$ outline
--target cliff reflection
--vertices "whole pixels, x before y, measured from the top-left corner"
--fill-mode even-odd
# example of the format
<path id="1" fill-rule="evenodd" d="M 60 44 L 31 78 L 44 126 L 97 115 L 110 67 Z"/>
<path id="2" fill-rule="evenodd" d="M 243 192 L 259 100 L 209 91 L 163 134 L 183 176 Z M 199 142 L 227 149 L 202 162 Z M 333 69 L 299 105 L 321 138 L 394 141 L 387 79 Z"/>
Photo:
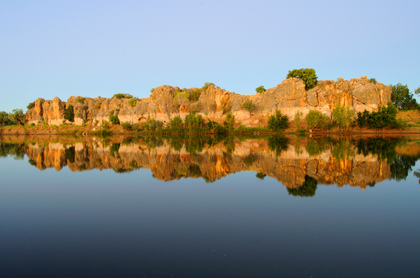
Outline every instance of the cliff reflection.
<path id="1" fill-rule="evenodd" d="M 60 139 L 55 142 L 40 140 L 35 137 L 23 139 L 3 138 L 0 149 L 1 156 L 12 155 L 20 160 L 26 154 L 31 164 L 39 169 L 54 168 L 58 171 L 67 166 L 73 172 L 95 169 L 112 169 L 118 173 L 126 173 L 141 168 L 150 169 L 153 176 L 160 180 L 167 181 L 183 178 L 202 178 L 207 182 L 213 182 L 227 175 L 243 171 L 254 171 L 257 178 L 262 179 L 268 176 L 276 179 L 287 187 L 289 194 L 295 196 L 314 196 L 318 185 L 349 185 L 364 189 L 387 179 L 405 179 L 419 157 L 420 151 L 417 143 L 393 139 L 335 140 L 327 138 L 313 139 L 276 136 L 265 139 L 251 139 L 241 140 L 237 138 L 182 137 L 164 138 L 156 137 L 96 139 L 88 138 L 76 143 L 71 140 Z M 409 150 L 410 156 L 405 152 L 407 146 L 415 149 Z M 14 139 L 20 143 L 12 143 Z"/>

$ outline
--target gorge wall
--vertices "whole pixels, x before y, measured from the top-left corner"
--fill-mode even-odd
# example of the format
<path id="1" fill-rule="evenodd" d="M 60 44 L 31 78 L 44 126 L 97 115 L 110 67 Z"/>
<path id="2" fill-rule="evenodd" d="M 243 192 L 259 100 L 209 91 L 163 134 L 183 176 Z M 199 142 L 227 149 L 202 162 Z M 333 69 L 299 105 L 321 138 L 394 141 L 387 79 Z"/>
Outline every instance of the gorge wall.
<path id="1" fill-rule="evenodd" d="M 109 120 L 109 113 L 117 115 L 120 121 L 133 123 L 146 122 L 150 117 L 168 123 L 174 116 L 179 116 L 184 119 L 189 112 L 194 111 L 204 117 L 221 123 L 228 111 L 235 115 L 236 126 L 240 125 L 251 126 L 262 126 L 267 124 L 267 115 L 275 113 L 277 109 L 292 118 L 297 111 L 301 111 L 305 115 L 311 110 L 318 110 L 330 115 L 335 105 L 349 106 L 358 111 L 375 110 L 381 105 L 385 105 L 391 100 L 391 88 L 380 83 L 373 82 L 365 77 L 346 80 L 339 78 L 337 82 L 328 80 L 318 82 L 316 86 L 309 90 L 305 90 L 305 86 L 301 79 L 293 78 L 287 79 L 275 87 L 254 95 L 242 95 L 230 92 L 215 86 L 210 86 L 205 89 L 197 88 L 183 89 L 165 85 L 156 88 L 148 98 L 139 99 L 115 98 L 84 98 L 72 96 L 65 103 L 56 97 L 52 100 L 46 100 L 39 98 L 34 102 L 35 106 L 27 111 L 26 118 L 29 124 L 47 123 L 51 125 L 59 125 L 68 121 L 64 119 L 64 110 L 71 104 L 74 108 L 74 124 L 80 125 L 90 121 L 93 126 Z M 199 99 L 194 101 L 175 97 L 178 92 L 188 93 L 200 91 Z M 243 103 L 247 100 L 251 101 L 255 108 L 251 113 L 242 107 Z"/>

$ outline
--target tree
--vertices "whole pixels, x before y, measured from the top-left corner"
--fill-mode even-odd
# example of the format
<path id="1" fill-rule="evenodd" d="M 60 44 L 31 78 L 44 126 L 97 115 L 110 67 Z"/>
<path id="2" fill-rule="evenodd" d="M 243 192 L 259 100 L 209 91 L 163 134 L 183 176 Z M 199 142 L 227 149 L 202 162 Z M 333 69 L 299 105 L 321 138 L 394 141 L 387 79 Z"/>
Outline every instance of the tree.
<path id="1" fill-rule="evenodd" d="M 70 105 L 65 109 L 64 114 L 64 119 L 71 121 L 69 122 L 74 122 L 74 110 L 72 105 Z"/>
<path id="2" fill-rule="evenodd" d="M 301 69 L 295 69 L 291 71 L 289 71 L 286 78 L 297 78 L 302 79 L 302 80 L 305 85 L 305 89 L 308 90 L 314 87 L 317 83 L 317 78 L 318 78 L 314 69 L 310 68 L 303 68 Z"/>
<path id="3" fill-rule="evenodd" d="M 179 129 L 179 130 L 183 128 L 183 123 L 182 119 L 178 116 L 177 116 L 170 120 L 170 121 L 169 125 L 171 129 Z"/>
<path id="4" fill-rule="evenodd" d="M 232 132 L 234 128 L 235 117 L 232 113 L 228 113 L 226 116 L 226 118 L 223 123 L 225 128 L 230 132 Z"/>
<path id="5" fill-rule="evenodd" d="M 269 128 L 275 131 L 279 131 L 283 129 L 285 129 L 289 127 L 289 121 L 288 116 L 282 114 L 280 110 L 276 110 L 276 114 L 274 115 L 270 115 L 268 119 L 268 128 Z"/>
<path id="6" fill-rule="evenodd" d="M 332 112 L 333 122 L 336 125 L 340 128 L 348 128 L 351 124 L 353 121 L 355 115 L 355 111 L 349 107 L 339 106 L 341 105 L 336 105 Z"/>
<path id="7" fill-rule="evenodd" d="M 256 91 L 257 93 L 261 93 L 267 90 L 263 87 L 265 86 L 260 86 L 256 88 Z"/>
<path id="8" fill-rule="evenodd" d="M 0 114 L 0 124 L 3 126 L 9 124 L 9 122 L 8 113 L 4 111 L 1 111 Z"/>
<path id="9" fill-rule="evenodd" d="M 391 101 L 398 109 L 402 110 L 406 110 L 417 109 L 419 105 L 417 103 L 416 99 L 413 98 L 413 94 L 412 93 L 411 94 L 407 85 L 403 85 L 399 83 L 395 85 L 388 85 L 390 86 L 392 90 L 391 97 Z M 416 91 L 417 92 L 418 88 Z"/>
<path id="10" fill-rule="evenodd" d="M 25 121 L 25 114 L 24 114 L 22 109 L 15 109 L 12 111 L 13 113 L 8 114 L 9 121 L 13 124 L 24 125 Z"/>

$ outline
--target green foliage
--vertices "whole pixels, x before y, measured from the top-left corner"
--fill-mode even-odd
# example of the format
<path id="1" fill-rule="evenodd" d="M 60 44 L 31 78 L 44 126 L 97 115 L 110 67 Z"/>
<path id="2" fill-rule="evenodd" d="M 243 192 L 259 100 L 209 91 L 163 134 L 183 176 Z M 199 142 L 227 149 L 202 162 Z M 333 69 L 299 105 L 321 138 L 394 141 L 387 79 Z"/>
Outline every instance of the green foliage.
<path id="1" fill-rule="evenodd" d="M 387 127 L 396 128 L 405 128 L 407 124 L 405 121 L 396 121 L 396 117 L 398 110 L 395 106 L 390 103 L 389 102 L 388 107 L 384 106 L 379 106 L 378 111 L 368 112 L 366 109 L 363 113 L 358 111 L 357 115 L 356 122 L 359 127 L 363 127 L 368 126 L 366 127 L 378 129 Z"/>
<path id="2" fill-rule="evenodd" d="M 169 126 L 171 129 L 178 130 L 182 130 L 183 126 L 183 122 L 181 118 L 178 116 L 174 117 L 174 118 L 170 120 Z"/>
<path id="3" fill-rule="evenodd" d="M 330 145 L 328 141 L 328 139 L 319 139 L 321 140 L 310 139 L 307 143 L 305 147 L 306 150 L 310 157 L 311 156 L 317 156 L 329 149 Z"/>
<path id="4" fill-rule="evenodd" d="M 249 167 L 250 166 L 254 163 L 256 159 L 254 155 L 250 154 L 244 158 L 243 161 L 245 165 Z"/>
<path id="5" fill-rule="evenodd" d="M 308 90 L 314 87 L 317 83 L 317 78 L 318 78 L 314 69 L 308 68 L 303 68 L 301 69 L 295 69 L 291 71 L 289 71 L 286 78 L 297 78 L 302 79 L 302 80 L 305 85 L 305 89 Z"/>
<path id="6" fill-rule="evenodd" d="M 113 124 L 120 124 L 120 123 L 119 119 L 117 115 L 114 115 L 110 113 L 109 117 L 109 121 Z"/>
<path id="7" fill-rule="evenodd" d="M 110 154 L 115 157 L 117 155 L 118 155 L 119 150 L 120 146 L 120 143 L 113 143 L 110 147 Z"/>
<path id="8" fill-rule="evenodd" d="M 235 117 L 232 113 L 228 113 L 226 116 L 226 117 L 223 123 L 224 127 L 230 132 L 232 132 L 234 129 Z"/>
<path id="9" fill-rule="evenodd" d="M 256 88 L 256 91 L 257 93 L 261 93 L 267 90 L 263 87 L 265 86 L 260 86 Z"/>
<path id="10" fill-rule="evenodd" d="M 155 88 L 152 88 L 150 91 L 152 94 L 155 90 Z"/>
<path id="11" fill-rule="evenodd" d="M 281 135 L 276 135 L 268 138 L 268 144 L 269 150 L 274 151 L 278 157 L 283 151 L 284 151 L 288 149 L 289 140 L 285 137 Z"/>
<path id="12" fill-rule="evenodd" d="M 328 116 L 319 111 L 315 110 L 310 110 L 308 114 L 306 115 L 305 119 L 309 128 L 310 129 L 325 128 L 329 128 L 330 122 L 330 120 Z"/>
<path id="13" fill-rule="evenodd" d="M 118 94 L 114 94 L 114 96 L 110 99 L 116 98 L 120 99 L 127 98 L 131 98 L 129 99 L 133 98 L 133 96 L 127 93 L 124 94 L 120 93 L 116 93 Z"/>
<path id="14" fill-rule="evenodd" d="M 269 128 L 275 131 L 279 131 L 285 129 L 289 127 L 289 121 L 288 116 L 284 115 L 282 115 L 280 110 L 276 110 L 276 111 L 275 115 L 270 115 L 268 119 L 268 128 Z"/>
<path id="15" fill-rule="evenodd" d="M 24 125 L 25 123 L 25 114 L 24 114 L 22 109 L 13 109 L 12 113 L 7 114 L 8 122 L 8 124 L 15 125 Z"/>
<path id="16" fill-rule="evenodd" d="M 201 91 L 199 90 L 191 90 L 189 93 L 189 101 L 193 102 L 198 101 L 199 98 L 201 94 Z"/>
<path id="17" fill-rule="evenodd" d="M 403 85 L 399 83 L 395 85 L 390 85 L 390 86 L 392 90 L 391 97 L 391 101 L 398 109 L 403 110 L 419 109 L 419 106 L 417 102 L 413 97 L 413 96 L 412 92 L 411 94 L 407 85 Z"/>
<path id="18" fill-rule="evenodd" d="M 72 105 L 71 105 L 67 106 L 67 107 L 64 112 L 64 119 L 65 119 L 71 122 L 74 122 L 74 109 Z"/>
<path id="19" fill-rule="evenodd" d="M 0 122 L 2 126 L 10 124 L 10 121 L 8 117 L 8 113 L 4 111 L 1 111 L 0 114 Z"/>
<path id="20" fill-rule="evenodd" d="M 303 114 L 301 111 L 297 111 L 295 114 L 294 119 L 295 125 L 297 129 L 300 129 L 301 122 L 301 118 Z"/>
<path id="21" fill-rule="evenodd" d="M 204 127 L 205 126 L 204 121 L 201 115 L 197 115 L 193 112 L 190 112 L 185 118 L 185 128 L 190 130 L 195 129 L 200 129 Z"/>
<path id="22" fill-rule="evenodd" d="M 377 82 L 375 78 L 371 78 L 369 81 L 370 83 L 374 84 L 378 83 Z"/>
<path id="23" fill-rule="evenodd" d="M 100 110 L 101 106 L 101 104 L 102 103 L 99 102 L 95 103 L 94 107 L 96 110 Z"/>
<path id="24" fill-rule="evenodd" d="M 156 120 L 152 118 L 148 119 L 148 120 L 146 124 L 146 129 L 151 131 L 155 131 L 157 128 Z"/>
<path id="25" fill-rule="evenodd" d="M 266 176 L 267 175 L 261 172 L 260 172 L 256 174 L 256 177 L 259 179 L 264 180 L 264 179 Z"/>
<path id="26" fill-rule="evenodd" d="M 203 91 L 207 89 L 207 88 L 211 86 L 215 86 L 215 84 L 211 82 L 205 82 L 202 88 Z"/>
<path id="27" fill-rule="evenodd" d="M 128 103 L 131 107 L 135 107 L 137 103 L 137 99 L 135 98 L 133 98 L 129 100 Z"/>
<path id="28" fill-rule="evenodd" d="M 65 150 L 65 157 L 67 161 L 68 159 L 68 163 L 74 163 L 75 159 L 75 147 L 73 146 Z"/>
<path id="29" fill-rule="evenodd" d="M 174 100 L 177 105 L 178 103 L 178 106 L 184 106 L 188 104 L 189 102 L 189 95 L 185 92 L 176 92 L 174 95 Z"/>
<path id="30" fill-rule="evenodd" d="M 36 105 L 34 104 L 36 103 L 32 102 L 28 104 L 27 108 L 28 110 L 34 107 Z"/>
<path id="31" fill-rule="evenodd" d="M 109 127 L 109 122 L 108 121 L 104 121 L 101 126 L 102 129 L 109 129 L 110 125 Z"/>
<path id="32" fill-rule="evenodd" d="M 76 101 L 82 104 L 84 104 L 85 98 L 83 97 L 78 97 L 77 96 Z"/>
<path id="33" fill-rule="evenodd" d="M 250 112 L 254 111 L 255 107 L 255 106 L 250 100 L 246 100 L 242 105 L 242 109 L 243 108 L 249 112 Z"/>
<path id="34" fill-rule="evenodd" d="M 305 175 L 305 180 L 301 187 L 293 188 L 287 188 L 288 193 L 293 196 L 308 197 L 313 197 L 315 194 L 317 187 L 317 183 L 316 179 L 307 175 Z"/>
<path id="35" fill-rule="evenodd" d="M 354 119 L 355 113 L 355 111 L 349 107 L 346 107 L 338 105 L 333 109 L 332 114 L 333 120 L 333 124 L 336 125 L 341 128 L 349 128 L 352 123 Z"/>
<path id="36" fill-rule="evenodd" d="M 131 123 L 127 122 L 122 122 L 124 123 L 121 123 L 122 128 L 125 130 L 131 131 L 133 127 Z"/>

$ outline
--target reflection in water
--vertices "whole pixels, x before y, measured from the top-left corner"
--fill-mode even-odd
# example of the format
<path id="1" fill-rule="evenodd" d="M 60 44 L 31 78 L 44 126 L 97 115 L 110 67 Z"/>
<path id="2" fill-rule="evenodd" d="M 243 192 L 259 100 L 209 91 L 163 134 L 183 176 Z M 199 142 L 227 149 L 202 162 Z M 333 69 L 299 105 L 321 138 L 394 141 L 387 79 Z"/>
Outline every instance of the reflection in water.
<path id="1" fill-rule="evenodd" d="M 44 141 L 33 138 L 29 140 L 15 139 L 18 143 L 11 143 L 13 139 L 3 140 L 0 150 L 0 156 L 12 155 L 17 159 L 23 159 L 25 153 L 28 157 L 30 164 L 40 169 L 54 168 L 58 171 L 66 166 L 72 171 L 82 171 L 94 169 L 112 169 L 118 173 L 126 173 L 141 168 L 150 169 L 153 176 L 160 180 L 169 181 L 182 178 L 203 178 L 207 182 L 213 182 L 227 175 L 242 171 L 255 171 L 256 177 L 262 180 L 268 176 L 276 179 L 287 187 L 289 194 L 295 196 L 314 196 L 318 185 L 329 185 L 336 184 L 340 187 L 344 185 L 358 186 L 364 189 L 387 179 L 404 180 L 413 169 L 420 152 L 410 151 L 410 155 L 404 152 L 406 146 L 417 147 L 417 143 L 399 139 L 383 139 L 373 138 L 357 140 L 335 140 L 328 138 L 311 139 L 303 138 L 288 138 L 281 136 L 274 136 L 267 139 L 242 139 L 231 137 L 163 137 L 115 138 L 101 139 L 89 138 L 82 142 L 74 142 L 62 140 L 58 142 Z M 419 172 L 415 172 L 415 176 L 420 176 Z"/>

